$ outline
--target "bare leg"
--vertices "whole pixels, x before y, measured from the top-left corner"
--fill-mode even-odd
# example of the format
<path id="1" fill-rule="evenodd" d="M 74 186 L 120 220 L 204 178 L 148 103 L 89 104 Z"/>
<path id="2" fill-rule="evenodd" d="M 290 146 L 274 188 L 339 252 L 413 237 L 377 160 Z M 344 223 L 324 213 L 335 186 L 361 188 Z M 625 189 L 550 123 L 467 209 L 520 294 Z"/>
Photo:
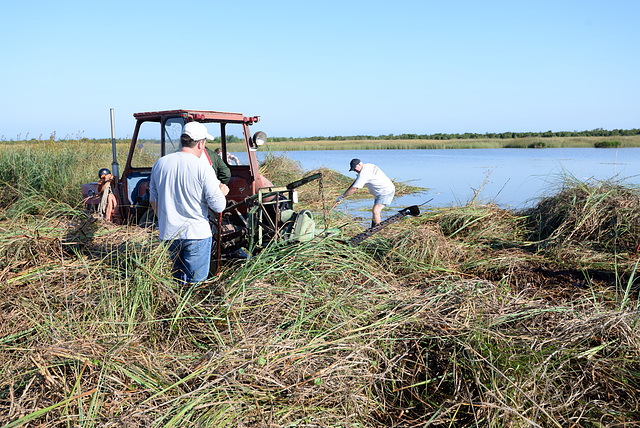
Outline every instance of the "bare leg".
<path id="1" fill-rule="evenodd" d="M 113 194 L 109 194 L 107 200 L 107 205 L 105 215 L 105 221 L 109 221 L 108 222 L 113 220 L 113 215 L 114 215 L 117 203 L 116 198 Z"/>
<path id="2" fill-rule="evenodd" d="M 372 216 L 372 227 L 375 226 L 381 222 L 381 212 L 385 205 L 379 204 L 374 204 L 372 211 L 373 215 Z"/>

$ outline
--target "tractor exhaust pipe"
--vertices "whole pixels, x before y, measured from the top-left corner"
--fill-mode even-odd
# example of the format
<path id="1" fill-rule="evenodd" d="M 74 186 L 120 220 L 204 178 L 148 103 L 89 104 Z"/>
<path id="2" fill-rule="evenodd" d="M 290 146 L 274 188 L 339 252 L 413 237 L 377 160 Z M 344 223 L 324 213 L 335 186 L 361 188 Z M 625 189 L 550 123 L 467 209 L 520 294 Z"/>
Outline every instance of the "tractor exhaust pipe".
<path id="1" fill-rule="evenodd" d="M 115 128 L 114 113 L 114 109 L 112 108 L 110 109 L 111 129 L 112 155 L 113 160 L 112 165 L 112 174 L 117 178 L 119 178 L 119 165 L 117 161 L 116 149 Z"/>

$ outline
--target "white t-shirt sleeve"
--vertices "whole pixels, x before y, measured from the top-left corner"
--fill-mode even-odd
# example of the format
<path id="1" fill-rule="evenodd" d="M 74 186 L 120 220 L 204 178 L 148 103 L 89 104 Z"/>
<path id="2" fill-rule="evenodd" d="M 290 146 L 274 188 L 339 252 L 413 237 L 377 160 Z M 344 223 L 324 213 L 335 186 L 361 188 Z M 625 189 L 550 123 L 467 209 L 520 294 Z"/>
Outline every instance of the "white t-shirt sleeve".
<path id="1" fill-rule="evenodd" d="M 353 187 L 357 189 L 360 189 L 364 187 L 368 180 L 365 176 L 364 171 L 361 171 L 358 175 L 355 181 L 352 186 Z"/>

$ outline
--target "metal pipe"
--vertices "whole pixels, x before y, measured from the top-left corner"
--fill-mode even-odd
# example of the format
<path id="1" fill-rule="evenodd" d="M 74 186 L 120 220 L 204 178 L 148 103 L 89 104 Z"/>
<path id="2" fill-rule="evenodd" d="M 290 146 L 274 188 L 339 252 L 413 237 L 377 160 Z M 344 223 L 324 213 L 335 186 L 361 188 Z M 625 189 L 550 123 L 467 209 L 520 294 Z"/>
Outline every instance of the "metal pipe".
<path id="1" fill-rule="evenodd" d="M 115 128 L 114 113 L 114 109 L 112 108 L 110 109 L 111 129 L 112 155 L 113 160 L 112 165 L 112 174 L 117 178 L 119 178 L 119 165 L 117 161 L 116 149 Z"/>

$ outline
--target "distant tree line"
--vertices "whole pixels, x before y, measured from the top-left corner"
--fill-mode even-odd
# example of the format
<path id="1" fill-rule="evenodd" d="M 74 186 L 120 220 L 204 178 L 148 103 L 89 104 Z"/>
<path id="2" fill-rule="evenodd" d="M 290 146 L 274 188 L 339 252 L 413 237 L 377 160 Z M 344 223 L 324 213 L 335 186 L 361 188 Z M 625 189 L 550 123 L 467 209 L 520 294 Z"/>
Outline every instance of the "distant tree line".
<path id="1" fill-rule="evenodd" d="M 229 143 L 243 143 L 244 145 L 244 138 L 229 134 L 230 135 L 226 135 L 226 142 Z M 221 145 L 222 141 L 221 137 L 216 137 L 214 140 L 214 144 Z"/>
<path id="2" fill-rule="evenodd" d="M 270 141 L 275 142 L 298 141 L 343 141 L 366 140 L 416 140 L 420 139 L 429 140 L 475 139 L 513 139 L 531 137 L 541 138 L 556 137 L 585 137 L 594 136 L 603 137 L 626 136 L 640 135 L 640 129 L 622 130 L 624 129 L 605 130 L 601 128 L 597 128 L 589 131 L 563 131 L 555 132 L 551 131 L 541 132 L 513 132 L 493 133 L 477 134 L 479 133 L 447 134 L 443 133 L 427 134 L 404 134 L 396 135 L 392 134 L 375 136 L 366 135 L 346 136 L 334 136 L 326 137 L 322 136 L 304 137 L 269 137 Z"/>
<path id="3" fill-rule="evenodd" d="M 540 138 L 561 137 L 608 137 L 640 135 L 640 129 L 631 129 L 625 130 L 621 129 L 607 130 L 598 128 L 588 131 L 561 131 L 555 132 L 551 131 L 541 132 L 511 132 L 478 134 L 478 133 L 461 133 L 448 134 L 444 133 L 426 134 L 392 134 L 375 136 L 369 135 L 341 136 L 283 137 L 269 137 L 269 141 L 273 142 L 302 141 L 347 141 L 370 140 L 447 140 L 470 139 L 514 139 L 530 137 Z M 231 134 L 226 136 L 227 143 L 245 143 L 243 138 Z M 71 139 L 77 141 L 94 141 L 100 143 L 111 143 L 111 139 L 82 138 Z M 28 140 L 20 140 L 18 135 L 18 141 L 29 141 L 34 142 L 43 140 L 32 138 Z M 220 145 L 221 137 L 215 137 L 214 144 Z M 129 142 L 131 140 L 118 138 L 117 143 Z M 7 142 L 6 137 L 0 136 L 0 142 Z M 158 140 L 148 140 L 140 139 L 139 142 L 160 141 Z M 55 141 L 55 133 L 53 133 L 49 140 Z M 68 137 L 58 141 L 69 141 Z"/>

